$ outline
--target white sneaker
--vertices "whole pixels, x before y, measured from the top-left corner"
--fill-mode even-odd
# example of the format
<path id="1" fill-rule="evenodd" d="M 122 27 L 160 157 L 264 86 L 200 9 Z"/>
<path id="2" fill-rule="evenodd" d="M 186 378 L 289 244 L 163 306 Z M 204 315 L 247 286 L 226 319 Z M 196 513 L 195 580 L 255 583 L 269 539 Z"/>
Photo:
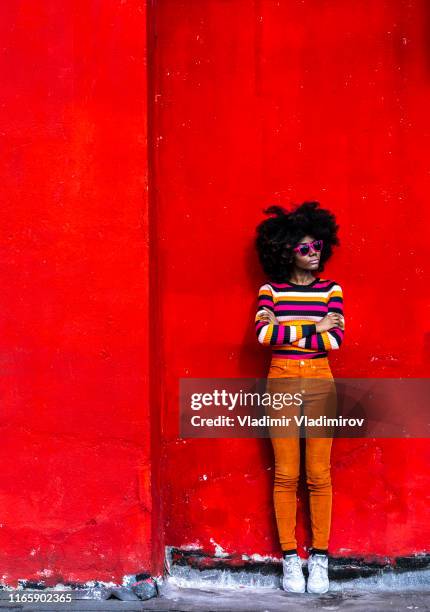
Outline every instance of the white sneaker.
<path id="1" fill-rule="evenodd" d="M 299 593 L 305 593 L 305 580 L 302 568 L 301 558 L 296 554 L 291 554 L 283 558 L 283 574 L 282 585 L 284 590 L 288 592 Z"/>
<path id="2" fill-rule="evenodd" d="M 316 554 L 312 554 L 308 559 L 308 567 L 309 575 L 307 583 L 307 590 L 309 593 L 320 594 L 326 593 L 329 589 L 328 568 L 328 558 L 326 555 Z"/>

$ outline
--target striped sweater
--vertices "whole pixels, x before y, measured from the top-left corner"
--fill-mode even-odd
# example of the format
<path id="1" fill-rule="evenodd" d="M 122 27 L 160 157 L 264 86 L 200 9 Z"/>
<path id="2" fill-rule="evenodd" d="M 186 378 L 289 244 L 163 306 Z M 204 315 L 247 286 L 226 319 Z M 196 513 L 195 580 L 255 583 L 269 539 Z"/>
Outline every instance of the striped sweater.
<path id="1" fill-rule="evenodd" d="M 329 350 L 338 349 L 341 345 L 344 335 L 344 331 L 338 327 L 322 332 L 316 332 L 316 322 L 320 320 L 329 312 L 340 313 L 343 317 L 343 294 L 340 285 L 332 280 L 316 278 L 313 282 L 307 285 L 299 285 L 289 282 L 279 283 L 269 282 L 261 286 L 259 290 L 255 327 L 258 340 L 262 345 L 272 345 L 272 357 L 282 357 L 295 359 L 326 357 Z M 260 315 L 264 312 L 263 307 L 272 310 L 280 324 L 270 324 L 260 320 Z"/>

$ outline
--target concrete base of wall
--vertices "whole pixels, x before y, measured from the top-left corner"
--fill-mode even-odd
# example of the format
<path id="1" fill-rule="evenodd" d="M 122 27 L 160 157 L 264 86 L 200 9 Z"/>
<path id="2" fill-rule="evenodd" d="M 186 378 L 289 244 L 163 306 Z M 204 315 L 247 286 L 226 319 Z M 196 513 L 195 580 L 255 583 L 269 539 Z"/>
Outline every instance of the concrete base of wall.
<path id="1" fill-rule="evenodd" d="M 274 557 L 262 557 L 258 555 L 211 557 L 197 550 L 184 550 L 173 547 L 166 547 L 166 571 L 175 584 L 182 587 L 199 587 L 210 585 L 225 587 L 243 586 L 258 587 L 279 588 L 282 571 L 281 559 Z M 346 588 L 359 589 L 366 591 L 416 589 L 420 591 L 430 591 L 430 554 L 422 554 L 405 557 L 389 559 L 364 559 L 329 556 L 329 575 L 332 591 L 341 591 Z M 303 570 L 307 577 L 307 560 L 303 559 Z"/>

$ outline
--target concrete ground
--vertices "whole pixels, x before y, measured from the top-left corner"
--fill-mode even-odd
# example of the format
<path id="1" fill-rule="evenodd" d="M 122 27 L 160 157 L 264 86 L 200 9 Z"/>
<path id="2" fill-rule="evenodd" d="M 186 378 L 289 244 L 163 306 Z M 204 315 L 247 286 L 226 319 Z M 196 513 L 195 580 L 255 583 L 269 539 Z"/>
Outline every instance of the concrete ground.
<path id="1" fill-rule="evenodd" d="M 178 612 L 277 612 L 284 610 L 295 612 L 309 610 L 377 612 L 408 610 L 419 611 L 430 610 L 430 591 L 408 591 L 400 592 L 347 590 L 330 592 L 320 596 L 307 594 L 297 595 L 289 594 L 280 589 L 247 587 L 227 588 L 210 587 L 204 588 L 190 588 L 180 587 L 167 581 L 160 588 L 160 596 L 146 601 L 122 601 L 115 599 L 102 600 L 81 599 L 82 595 L 73 592 L 73 602 L 60 604 L 7 603 L 2 595 L 0 610 L 16 609 L 25 611 L 66 610 L 93 611 L 136 611 L 151 610 Z"/>

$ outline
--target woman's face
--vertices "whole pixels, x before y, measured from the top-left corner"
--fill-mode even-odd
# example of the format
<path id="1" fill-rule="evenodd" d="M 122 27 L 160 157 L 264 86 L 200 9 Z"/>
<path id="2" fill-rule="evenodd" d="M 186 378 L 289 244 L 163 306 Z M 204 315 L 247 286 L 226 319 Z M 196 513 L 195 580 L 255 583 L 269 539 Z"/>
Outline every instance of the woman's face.
<path id="1" fill-rule="evenodd" d="M 306 270 L 312 271 L 318 269 L 320 260 L 321 252 L 317 252 L 311 247 L 307 255 L 301 255 L 299 251 L 294 251 L 294 262 L 297 267 L 301 269 Z M 306 235 L 296 246 L 307 243 L 313 242 L 316 239 L 312 236 Z"/>

